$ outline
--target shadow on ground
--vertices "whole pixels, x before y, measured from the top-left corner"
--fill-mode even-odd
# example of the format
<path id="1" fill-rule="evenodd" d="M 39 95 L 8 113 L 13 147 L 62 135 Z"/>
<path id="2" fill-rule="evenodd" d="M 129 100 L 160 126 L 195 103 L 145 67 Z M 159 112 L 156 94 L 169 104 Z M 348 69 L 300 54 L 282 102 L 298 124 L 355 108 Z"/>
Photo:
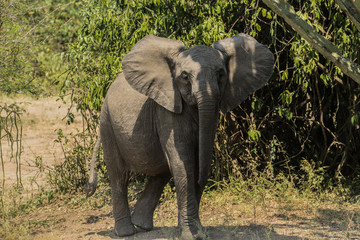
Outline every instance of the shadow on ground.
<path id="1" fill-rule="evenodd" d="M 298 237 L 297 237 L 278 234 L 266 227 L 262 225 L 255 225 L 253 224 L 248 226 L 218 226 L 214 227 L 210 226 L 205 228 L 209 240 L 231 240 L 250 239 L 248 240 L 257 239 L 281 239 L 292 240 L 303 239 Z M 132 236 L 119 238 L 111 231 L 101 231 L 96 233 L 94 232 L 88 233 L 88 235 L 99 235 L 105 237 L 109 237 L 109 239 L 138 240 L 149 240 L 172 239 L 178 239 L 180 232 L 178 228 L 174 227 L 163 227 L 159 228 L 155 228 L 151 231 L 147 232 L 139 232 Z"/>
<path id="2" fill-rule="evenodd" d="M 247 239 L 251 240 L 264 239 L 280 239 L 292 240 L 313 238 L 322 239 L 342 239 L 347 237 L 353 239 L 360 239 L 360 211 L 356 210 L 322 209 L 318 209 L 315 215 L 309 216 L 302 214 L 274 214 L 272 220 L 249 224 L 243 224 L 232 226 L 226 225 L 206 226 L 205 230 L 208 236 L 208 240 L 222 239 L 229 240 Z M 113 224 L 111 211 L 109 214 L 89 215 L 82 224 L 89 225 L 96 224 L 99 227 L 93 227 L 91 232 L 85 232 L 85 239 L 109 239 L 138 240 L 143 239 L 156 240 L 177 239 L 180 235 L 179 229 L 173 226 L 161 227 L 157 227 L 153 230 L 148 232 L 141 232 L 129 237 L 116 237 L 112 230 L 102 231 Z"/>

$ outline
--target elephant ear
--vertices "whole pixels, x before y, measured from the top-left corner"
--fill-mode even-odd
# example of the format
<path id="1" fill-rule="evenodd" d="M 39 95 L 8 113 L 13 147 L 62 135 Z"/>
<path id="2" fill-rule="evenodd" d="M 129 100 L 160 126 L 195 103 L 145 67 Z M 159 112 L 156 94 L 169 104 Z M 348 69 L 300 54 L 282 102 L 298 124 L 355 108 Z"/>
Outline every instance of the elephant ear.
<path id="1" fill-rule="evenodd" d="M 251 36 L 244 34 L 239 34 L 230 38 L 224 39 L 213 43 L 212 47 L 218 50 L 222 53 L 227 64 L 228 78 L 220 104 L 222 112 L 227 112 L 233 109 L 248 97 L 251 93 L 264 86 L 271 76 L 273 71 L 274 58 L 272 53 L 266 46 L 259 43 Z"/>
<path id="2" fill-rule="evenodd" d="M 134 89 L 154 100 L 169 111 L 177 113 L 181 113 L 182 109 L 182 101 L 180 93 L 173 80 L 172 69 L 174 65 L 173 59 L 184 49 L 184 44 L 180 41 L 172 40 L 149 35 L 140 40 L 129 53 L 124 56 L 122 66 L 125 78 Z"/>

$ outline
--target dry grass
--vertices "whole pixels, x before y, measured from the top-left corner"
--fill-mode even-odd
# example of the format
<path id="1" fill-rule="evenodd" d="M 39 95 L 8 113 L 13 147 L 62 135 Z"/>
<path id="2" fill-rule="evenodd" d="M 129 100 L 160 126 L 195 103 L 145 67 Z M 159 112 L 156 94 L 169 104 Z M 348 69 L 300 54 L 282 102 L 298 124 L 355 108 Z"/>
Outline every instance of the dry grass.
<path id="1" fill-rule="evenodd" d="M 200 217 L 210 239 L 360 239 L 360 211 L 359 204 L 344 204 L 325 201 L 311 200 L 304 198 L 295 199 L 285 202 L 280 199 L 267 200 L 262 203 L 245 200 L 241 195 L 237 195 L 226 190 L 219 190 L 205 193 L 201 206 Z M 8 222 L 8 227 L 2 230 L 7 231 L 6 235 L 8 239 L 110 239 L 115 237 L 112 232 L 113 222 L 111 211 L 110 196 L 103 196 L 99 195 L 94 198 L 86 199 L 81 195 L 76 196 L 60 196 L 54 201 L 40 208 L 33 209 L 27 213 L 22 214 Z M 177 206 L 175 197 L 163 201 L 157 208 L 154 215 L 154 221 L 155 229 L 150 232 L 141 232 L 132 237 L 119 239 L 175 239 L 178 234 L 177 225 Z M 132 207 L 136 202 L 131 202 Z"/>

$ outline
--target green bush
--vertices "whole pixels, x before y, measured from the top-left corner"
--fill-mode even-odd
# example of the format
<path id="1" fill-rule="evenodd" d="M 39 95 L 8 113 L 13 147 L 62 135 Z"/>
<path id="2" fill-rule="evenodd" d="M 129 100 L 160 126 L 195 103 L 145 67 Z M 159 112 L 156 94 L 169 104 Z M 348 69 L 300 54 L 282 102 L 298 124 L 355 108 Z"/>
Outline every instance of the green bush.
<path id="1" fill-rule="evenodd" d="M 131 50 L 132 46 L 143 37 L 149 34 L 181 40 L 188 46 L 199 44 L 209 45 L 213 42 L 242 32 L 252 35 L 260 42 L 268 45 L 275 56 L 275 71 L 268 84 L 250 97 L 232 112 L 221 116 L 215 146 L 212 179 L 217 181 L 232 178 L 252 178 L 260 174 L 270 180 L 282 176 L 299 185 L 305 182 L 318 185 L 303 186 L 317 192 L 335 182 L 346 183 L 347 178 L 352 180 L 353 187 L 359 183 L 359 165 L 357 147 L 360 143 L 359 124 L 359 86 L 347 77 L 333 64 L 327 61 L 320 55 L 283 21 L 259 1 L 251 0 L 232 1 L 224 0 L 213 1 L 155 0 L 126 1 L 116 0 L 96 0 L 88 3 L 82 13 L 83 24 L 75 42 L 71 44 L 67 57 L 71 63 L 71 73 L 63 84 L 63 91 L 72 91 L 72 100 L 77 103 L 77 108 L 86 117 L 87 129 L 95 134 L 99 112 L 107 89 L 120 71 L 122 57 Z M 360 34 L 333 0 L 320 0 L 302 1 L 292 0 L 291 3 L 315 29 L 332 41 L 351 59 L 357 59 L 359 55 Z M 307 159 L 320 178 L 313 177 L 305 181 L 301 176 L 305 166 L 303 159 Z"/>
<path id="2" fill-rule="evenodd" d="M 30 93 L 36 95 L 50 91 L 60 81 L 67 69 L 63 59 L 67 44 L 76 36 L 76 30 L 80 22 L 78 17 L 79 5 L 76 1 L 66 0 L 5 0 L 0 2 L 0 37 L 1 41 L 0 46 L 0 92 L 5 94 L 18 93 Z"/>

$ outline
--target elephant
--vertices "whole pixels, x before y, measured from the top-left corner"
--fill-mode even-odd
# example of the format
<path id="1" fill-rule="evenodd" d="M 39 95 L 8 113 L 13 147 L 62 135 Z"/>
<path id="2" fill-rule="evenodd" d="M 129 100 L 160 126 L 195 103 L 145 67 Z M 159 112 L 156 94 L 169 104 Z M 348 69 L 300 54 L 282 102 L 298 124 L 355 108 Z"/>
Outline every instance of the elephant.
<path id="1" fill-rule="evenodd" d="M 117 236 L 126 236 L 135 234 L 138 228 L 147 231 L 153 229 L 153 214 L 164 187 L 172 177 L 174 181 L 178 208 L 178 225 L 181 230 L 181 239 L 201 239 L 206 238 L 199 216 L 199 206 L 202 194 L 207 181 L 212 159 L 213 146 L 220 110 L 225 113 L 233 109 L 255 91 L 265 85 L 273 73 L 274 57 L 268 47 L 259 43 L 251 36 L 242 33 L 232 37 L 214 42 L 211 46 L 199 45 L 186 49 L 184 43 L 180 41 L 149 35 L 141 39 L 123 58 L 122 71 L 108 89 L 100 114 L 100 137 L 103 149 L 104 159 L 109 176 L 113 203 L 113 214 L 115 222 L 114 231 Z M 130 213 L 127 197 L 127 188 L 130 172 L 145 174 L 149 177 L 144 190 L 134 207 L 134 211 Z M 95 192 L 97 180 L 93 156 L 87 190 L 88 197 Z M 97 152 L 100 143 L 97 143 L 93 154 Z"/>

